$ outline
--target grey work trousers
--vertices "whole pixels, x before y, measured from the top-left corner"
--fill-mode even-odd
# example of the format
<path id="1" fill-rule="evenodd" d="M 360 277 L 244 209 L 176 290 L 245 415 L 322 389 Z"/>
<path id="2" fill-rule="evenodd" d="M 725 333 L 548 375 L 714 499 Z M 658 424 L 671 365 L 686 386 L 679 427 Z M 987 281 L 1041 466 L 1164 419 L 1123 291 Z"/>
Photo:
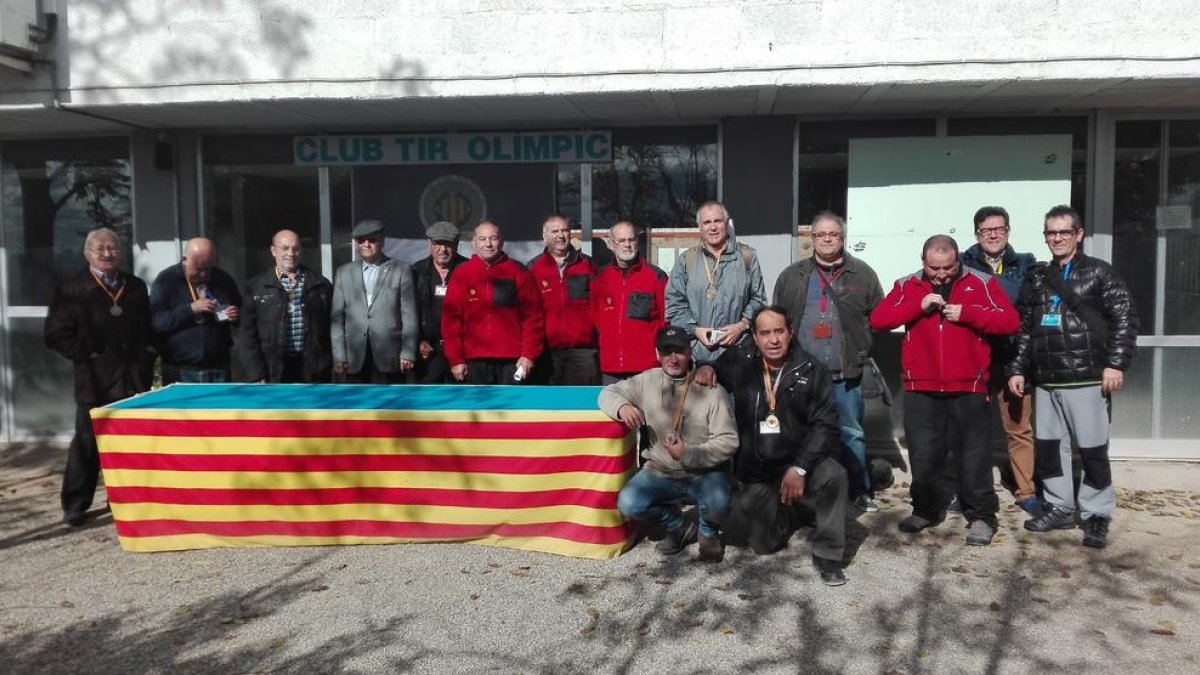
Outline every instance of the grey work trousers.
<path id="1" fill-rule="evenodd" d="M 1108 449 L 1109 442 L 1110 400 L 1098 384 L 1073 388 L 1055 388 L 1037 387 L 1035 397 L 1035 439 L 1037 475 L 1043 481 L 1045 500 L 1052 506 L 1075 510 L 1077 501 L 1083 520 L 1097 515 L 1111 519 L 1117 501 L 1112 483 Z M 1078 448 L 1081 458 L 1083 477 L 1076 496 L 1072 471 L 1072 445 Z"/>

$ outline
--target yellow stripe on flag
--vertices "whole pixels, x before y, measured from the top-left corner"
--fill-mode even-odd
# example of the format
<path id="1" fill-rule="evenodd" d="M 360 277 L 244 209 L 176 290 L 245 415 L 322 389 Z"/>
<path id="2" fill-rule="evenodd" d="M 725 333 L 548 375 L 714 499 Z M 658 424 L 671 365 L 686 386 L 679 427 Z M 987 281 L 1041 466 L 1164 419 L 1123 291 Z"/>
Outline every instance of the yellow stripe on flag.
<path id="1" fill-rule="evenodd" d="M 147 537 L 120 537 L 120 544 L 124 550 L 132 552 L 159 552 L 224 547 L 344 545 L 374 544 L 421 543 L 433 541 L 466 541 L 470 543 L 596 559 L 614 559 L 630 547 L 632 540 L 613 545 L 591 544 L 547 537 L 509 537 L 491 536 L 466 540 L 352 536 L 318 537 L 267 535 L 240 537 L 197 534 Z"/>
<path id="2" fill-rule="evenodd" d="M 536 475 L 477 473 L 398 471 L 337 472 L 230 472 L 112 469 L 103 471 L 105 484 L 110 487 L 134 487 L 212 489 L 296 489 L 311 490 L 333 488 L 414 488 L 521 492 L 579 488 L 617 493 L 627 480 L 625 474 L 604 474 L 584 472 L 571 472 Z"/>
<path id="3" fill-rule="evenodd" d="M 616 527 L 624 521 L 615 510 L 596 509 L 574 505 L 501 509 L 446 506 L 367 503 L 316 505 L 209 505 L 146 503 L 112 504 L 114 518 L 126 522 L 167 519 L 203 522 L 267 521 L 312 522 L 355 520 L 373 520 L 397 522 L 419 522 L 458 525 L 486 525 L 502 522 L 506 524 L 533 524 L 555 522 L 569 522 L 590 527 Z"/>

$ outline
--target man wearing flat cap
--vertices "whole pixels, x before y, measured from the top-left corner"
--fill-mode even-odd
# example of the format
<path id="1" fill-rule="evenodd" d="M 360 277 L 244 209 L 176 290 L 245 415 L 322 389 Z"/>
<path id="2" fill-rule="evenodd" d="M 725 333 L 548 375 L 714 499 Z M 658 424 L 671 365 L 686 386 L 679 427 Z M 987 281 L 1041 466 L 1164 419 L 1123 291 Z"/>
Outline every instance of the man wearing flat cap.
<path id="1" fill-rule="evenodd" d="M 440 220 L 426 229 L 430 255 L 416 263 L 413 268 L 415 293 L 419 324 L 418 359 L 416 363 L 416 381 L 423 384 L 443 384 L 451 381 L 449 364 L 445 357 L 442 344 L 441 321 L 443 303 L 453 271 L 468 259 L 457 252 L 460 233 L 454 224 Z"/>
<path id="2" fill-rule="evenodd" d="M 383 254 L 383 224 L 376 220 L 362 220 L 352 231 L 357 259 L 338 268 L 335 274 L 331 319 L 333 370 L 348 383 L 399 384 L 414 365 L 417 351 L 418 321 L 411 270 L 408 266 Z"/>

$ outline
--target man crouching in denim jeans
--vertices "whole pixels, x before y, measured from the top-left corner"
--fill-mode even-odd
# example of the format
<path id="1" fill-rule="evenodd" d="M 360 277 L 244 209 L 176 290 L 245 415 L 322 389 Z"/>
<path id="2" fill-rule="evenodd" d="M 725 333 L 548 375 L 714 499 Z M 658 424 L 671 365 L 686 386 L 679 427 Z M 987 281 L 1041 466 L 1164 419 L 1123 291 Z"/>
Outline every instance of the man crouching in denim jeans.
<path id="1" fill-rule="evenodd" d="M 628 518 L 660 522 L 668 534 L 656 547 L 665 555 L 676 555 L 696 539 L 699 530 L 699 559 L 712 563 L 723 560 L 724 548 L 719 529 L 729 514 L 731 489 L 726 465 L 739 444 L 728 394 L 719 387 L 713 388 L 693 385 L 692 352 L 689 336 L 682 328 L 667 326 L 656 335 L 656 351 L 661 366 L 608 386 L 599 394 L 599 407 L 608 415 L 631 429 L 645 426 L 649 433 L 649 447 L 644 453 L 645 465 L 620 491 L 617 510 Z M 695 501 L 700 522 L 686 519 L 678 503 L 682 500 Z"/>

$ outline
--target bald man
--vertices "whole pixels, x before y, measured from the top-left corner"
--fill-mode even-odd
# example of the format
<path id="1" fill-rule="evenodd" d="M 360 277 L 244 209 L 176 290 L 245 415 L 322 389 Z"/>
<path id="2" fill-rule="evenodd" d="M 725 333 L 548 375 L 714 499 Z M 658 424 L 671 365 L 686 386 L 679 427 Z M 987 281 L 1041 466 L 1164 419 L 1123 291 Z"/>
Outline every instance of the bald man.
<path id="1" fill-rule="evenodd" d="M 163 270 L 153 283 L 150 294 L 151 325 L 162 341 L 163 382 L 229 382 L 233 326 L 239 322 L 242 297 L 234 280 L 216 265 L 216 250 L 214 242 L 207 238 L 199 237 L 186 241 L 180 263 Z"/>
<path id="2" fill-rule="evenodd" d="M 285 229 L 275 233 L 269 250 L 275 261 L 273 268 L 251 279 L 246 285 L 245 295 L 249 300 L 243 311 L 241 344 L 247 379 L 254 382 L 285 383 L 330 382 L 332 362 L 330 323 L 333 287 L 325 277 L 301 264 L 302 248 L 300 238 L 295 232 Z"/>

